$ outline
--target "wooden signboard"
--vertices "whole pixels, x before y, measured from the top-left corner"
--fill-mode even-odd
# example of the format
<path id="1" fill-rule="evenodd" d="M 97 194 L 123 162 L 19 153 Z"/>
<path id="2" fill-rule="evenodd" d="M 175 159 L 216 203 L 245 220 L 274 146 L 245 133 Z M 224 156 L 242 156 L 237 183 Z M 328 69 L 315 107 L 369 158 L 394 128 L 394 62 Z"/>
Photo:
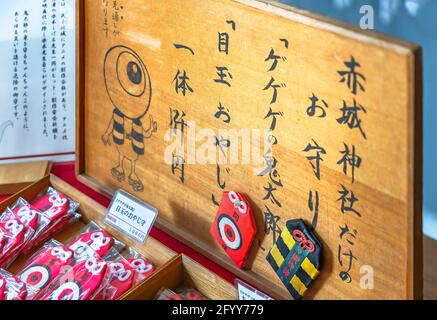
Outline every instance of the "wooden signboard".
<path id="1" fill-rule="evenodd" d="M 306 297 L 321 299 L 404 299 L 419 298 L 422 292 L 421 223 L 421 51 L 417 46 L 353 27 L 268 1 L 236 0 L 173 0 L 78 1 L 78 174 L 81 180 L 98 190 L 111 194 L 121 187 L 159 209 L 159 226 L 273 297 L 291 298 L 288 292 L 265 258 L 289 220 L 302 218 L 312 227 L 324 246 L 324 268 Z M 222 192 L 233 189 L 245 194 L 254 208 L 258 229 L 249 270 L 239 271 L 210 233 Z"/>

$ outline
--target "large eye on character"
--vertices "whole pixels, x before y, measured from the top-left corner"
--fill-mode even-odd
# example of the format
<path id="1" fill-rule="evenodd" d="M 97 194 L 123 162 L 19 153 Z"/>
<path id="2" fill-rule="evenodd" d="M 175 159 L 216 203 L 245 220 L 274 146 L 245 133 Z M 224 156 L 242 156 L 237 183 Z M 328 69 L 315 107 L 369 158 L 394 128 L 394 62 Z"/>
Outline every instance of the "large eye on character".
<path id="1" fill-rule="evenodd" d="M 142 72 L 140 66 L 135 62 L 132 61 L 128 63 L 127 68 L 127 73 L 130 80 L 130 81 L 136 85 L 140 84 L 142 80 Z"/>
<path id="2" fill-rule="evenodd" d="M 132 120 L 144 117 L 147 113 L 152 100 L 152 82 L 146 66 L 140 55 L 130 48 L 123 46 L 115 46 L 108 50 L 105 56 L 104 65 L 104 77 L 107 94 L 113 106 L 117 109 L 127 118 Z"/>
<path id="3" fill-rule="evenodd" d="M 136 97 L 140 97 L 145 93 L 147 84 L 146 83 L 146 72 L 144 67 L 141 61 L 131 52 L 124 51 L 119 54 L 117 61 L 117 74 L 118 80 L 121 86 L 125 92 L 132 96 Z"/>

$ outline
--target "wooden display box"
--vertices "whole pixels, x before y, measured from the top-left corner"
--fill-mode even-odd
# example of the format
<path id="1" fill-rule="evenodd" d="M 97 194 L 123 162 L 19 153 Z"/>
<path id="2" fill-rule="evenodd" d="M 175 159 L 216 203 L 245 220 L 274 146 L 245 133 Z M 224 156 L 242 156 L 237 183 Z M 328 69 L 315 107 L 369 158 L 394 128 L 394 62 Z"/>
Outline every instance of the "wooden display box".
<path id="1" fill-rule="evenodd" d="M 265 258 L 289 219 L 302 219 L 313 226 L 324 247 L 323 270 L 307 294 L 307 299 L 417 299 L 422 297 L 422 73 L 421 48 L 417 45 L 316 15 L 268 0 L 118 0 L 118 6 L 109 6 L 105 1 L 77 0 L 77 176 L 80 181 L 111 197 L 117 189 L 123 189 L 159 210 L 157 226 L 274 298 L 291 299 L 289 293 Z M 253 205 L 258 231 L 253 247 L 254 254 L 248 269 L 239 270 L 209 233 L 222 192 L 231 190 L 245 193 Z M 217 142 L 221 130 L 272 130 L 274 145 L 259 156 L 272 155 L 275 160 L 267 173 L 268 163 L 221 163 L 217 160 L 201 163 L 187 153 L 190 148 L 203 146 L 204 137 L 197 137 L 192 128 L 211 130 Z M 183 156 L 168 152 L 171 134 L 183 127 Z M 363 273 L 372 271 L 374 287 L 361 286 Z M 216 143 L 215 155 L 224 153 L 227 161 L 230 154 Z M 238 148 L 239 157 L 245 148 Z"/>
<path id="2" fill-rule="evenodd" d="M 105 208 L 67 183 L 55 176 L 50 175 L 26 188 L 0 204 L 0 213 L 4 211 L 21 197 L 32 202 L 39 194 L 50 186 L 81 204 L 78 211 L 82 214 L 82 220 L 67 228 L 53 237 L 63 243 L 78 234 L 81 229 L 92 220 L 111 235 L 125 243 L 127 247 L 133 248 L 157 267 L 154 274 L 122 297 L 123 300 L 146 299 L 154 299 L 157 292 L 154 287 L 158 278 L 163 287 L 177 289 L 179 284 L 189 284 L 196 288 L 209 298 L 214 299 L 236 299 L 236 292 L 232 285 L 189 258 L 182 255 L 177 254 L 150 236 L 145 245 L 140 245 L 115 229 L 104 223 Z M 19 270 L 32 254 L 18 258 L 18 260 L 7 270 L 13 273 Z"/>
<path id="3" fill-rule="evenodd" d="M 174 291 L 179 288 L 186 287 L 196 288 L 210 299 L 215 300 L 236 300 L 236 288 L 229 283 L 225 281 L 194 261 L 183 255 L 177 255 L 146 281 L 136 289 L 126 294 L 122 299 L 129 300 L 150 300 L 156 297 L 161 289 L 169 289 Z"/>
<path id="4" fill-rule="evenodd" d="M 10 195 L 20 191 L 20 190 L 41 179 L 50 173 L 51 168 L 52 164 L 48 161 L 36 161 L 38 162 L 17 163 L 0 165 L 0 195 Z"/>

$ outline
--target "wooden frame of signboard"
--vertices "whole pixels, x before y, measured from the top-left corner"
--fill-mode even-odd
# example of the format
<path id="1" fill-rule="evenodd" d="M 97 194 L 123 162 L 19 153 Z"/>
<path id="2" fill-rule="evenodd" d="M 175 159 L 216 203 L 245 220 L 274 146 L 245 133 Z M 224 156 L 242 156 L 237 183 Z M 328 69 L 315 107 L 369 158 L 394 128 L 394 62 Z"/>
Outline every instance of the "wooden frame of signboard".
<path id="1" fill-rule="evenodd" d="M 423 243 L 424 259 L 424 299 L 429 300 L 437 300 L 437 276 L 435 272 L 437 268 L 437 254 L 436 256 L 437 248 L 437 241 L 431 238 L 425 237 Z"/>
<path id="2" fill-rule="evenodd" d="M 104 3 L 82 0 L 77 2 L 77 174 L 80 181 L 110 197 L 118 187 L 125 189 L 160 210 L 157 226 L 273 297 L 289 299 L 289 294 L 265 259 L 267 254 L 287 220 L 300 218 L 313 225 L 324 246 L 324 269 L 306 297 L 318 299 L 417 299 L 422 297 L 422 74 L 421 48 L 413 44 L 316 15 L 271 1 L 238 0 L 169 0 L 164 3 L 157 0 L 119 0 L 116 6 L 106 7 Z M 170 144 L 164 137 L 175 133 L 169 130 L 181 125 L 185 128 L 211 129 L 215 134 L 224 129 L 274 130 L 267 140 L 273 141 L 274 167 L 260 173 L 260 162 L 245 164 L 218 164 L 220 160 L 192 164 L 186 153 L 182 154 L 185 173 L 181 175 L 182 161 L 179 153 L 171 153 L 171 162 L 164 157 Z M 219 200 L 223 189 L 244 192 L 253 204 L 258 230 L 249 270 L 239 270 L 209 234 L 217 209 L 211 198 Z M 214 153 L 229 159 L 229 153 L 217 138 Z M 134 69 L 126 57 L 137 61 Z M 244 158 L 239 149 L 237 159 Z"/>

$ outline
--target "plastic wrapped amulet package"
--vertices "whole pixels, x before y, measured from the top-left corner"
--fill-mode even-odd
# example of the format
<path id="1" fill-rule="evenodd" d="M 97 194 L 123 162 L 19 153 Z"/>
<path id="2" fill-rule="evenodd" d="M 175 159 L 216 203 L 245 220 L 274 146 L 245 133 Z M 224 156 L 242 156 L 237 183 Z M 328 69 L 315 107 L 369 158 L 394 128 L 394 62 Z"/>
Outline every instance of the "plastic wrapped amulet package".
<path id="1" fill-rule="evenodd" d="M 15 275 L 0 268 L 0 300 L 117 300 L 130 290 L 152 275 L 155 270 L 155 266 L 137 252 L 130 248 L 104 230 L 95 222 L 90 222 L 65 243 L 52 239 L 48 241 L 37 250 L 21 267 Z M 17 223 L 8 229 L 9 233 L 3 232 L 2 247 L 9 255 L 13 254 L 6 250 L 24 246 L 35 247 L 25 239 L 32 239 L 33 232 L 27 235 L 25 231 L 30 229 L 30 225 L 26 225 L 24 221 L 34 221 L 34 218 L 16 219 L 21 215 L 12 216 L 15 207 L 10 209 L 4 217 Z M 63 215 L 48 205 L 40 207 L 51 212 L 47 215 L 36 206 L 27 204 L 23 198 L 19 200 L 20 205 L 26 205 L 38 215 L 38 221 L 44 221 L 44 228 L 38 222 L 32 225 L 37 230 L 44 230 L 45 234 L 38 241 L 62 229 L 56 221 L 62 221 L 69 211 L 68 207 L 62 207 Z M 57 227 L 50 230 L 50 217 Z M 59 204 L 63 206 L 63 197 L 59 197 Z M 13 235 L 15 235 L 15 242 L 11 241 Z M 16 236 L 21 232 L 21 237 Z"/>
<path id="2" fill-rule="evenodd" d="M 102 284 L 93 296 L 93 300 L 117 300 L 124 294 L 151 276 L 156 269 L 154 265 L 134 250 L 130 248 L 124 255 L 120 254 L 112 249 L 106 256 L 106 260 L 109 261 L 107 270 Z"/>
<path id="3" fill-rule="evenodd" d="M 31 252 L 32 249 L 39 246 L 45 242 L 58 232 L 81 218 L 80 214 L 76 211 L 80 205 L 52 188 L 48 188 L 47 190 L 40 194 L 34 202 L 30 203 L 22 198 L 18 199 L 13 205 L 0 215 L 0 268 L 6 269 L 21 255 L 25 255 Z"/>

